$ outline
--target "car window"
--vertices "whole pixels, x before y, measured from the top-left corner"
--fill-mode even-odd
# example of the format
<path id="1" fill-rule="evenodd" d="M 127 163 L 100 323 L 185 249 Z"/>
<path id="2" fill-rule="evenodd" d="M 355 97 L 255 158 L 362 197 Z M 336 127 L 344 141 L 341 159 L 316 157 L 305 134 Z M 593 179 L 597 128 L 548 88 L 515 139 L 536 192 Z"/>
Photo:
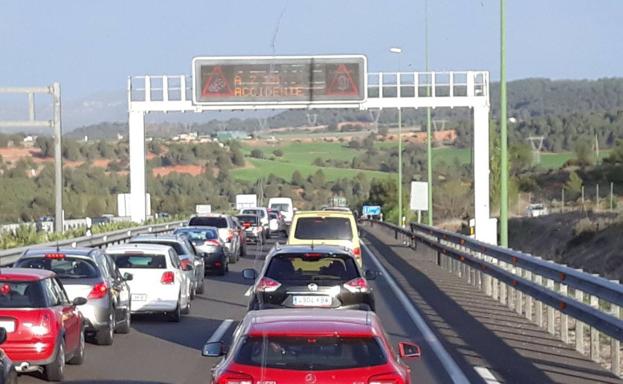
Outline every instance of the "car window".
<path id="1" fill-rule="evenodd" d="M 63 257 L 55 254 L 55 258 L 49 258 L 44 256 L 40 257 L 30 257 L 18 260 L 14 267 L 41 269 L 49 270 L 55 272 L 59 278 L 96 278 L 100 276 L 100 271 L 93 261 L 86 259 L 73 257 L 66 255 L 62 255 Z"/>
<path id="2" fill-rule="evenodd" d="M 58 279 L 54 278 L 55 279 L 51 279 L 52 287 L 55 291 L 58 297 L 60 298 L 61 304 L 66 304 L 70 303 L 70 301 L 62 285 Z"/>
<path id="3" fill-rule="evenodd" d="M 312 256 L 306 256 L 299 254 L 282 254 L 273 257 L 270 262 L 265 273 L 266 277 L 283 282 L 286 281 L 309 280 L 351 280 L 360 277 L 356 264 L 352 257 L 335 255 L 335 256 L 324 254 L 308 254 Z"/>
<path id="4" fill-rule="evenodd" d="M 106 255 L 102 253 L 101 253 L 94 255 L 94 259 L 97 266 L 104 278 L 109 278 L 114 276 L 114 268 L 111 267 L 115 264 L 111 262 L 109 263 L 108 259 Z"/>
<path id="5" fill-rule="evenodd" d="M 253 225 L 257 225 L 258 223 L 258 216 L 254 215 L 241 215 L 237 217 L 239 218 L 239 219 L 243 224 L 246 223 L 250 223 Z"/>
<path id="6" fill-rule="evenodd" d="M 182 230 L 178 230 L 174 233 L 184 235 L 190 242 L 196 245 L 202 245 L 207 240 L 218 240 L 218 234 L 216 230 L 210 229 L 184 229 Z"/>
<path id="7" fill-rule="evenodd" d="M 110 254 L 111 257 L 118 268 L 150 269 L 166 269 L 166 260 L 164 255 L 144 254 Z"/>
<path id="8" fill-rule="evenodd" d="M 189 223 L 190 226 L 210 226 L 218 228 L 228 228 L 228 220 L 224 217 L 192 217 Z"/>
<path id="9" fill-rule="evenodd" d="M 239 364 L 279 369 L 313 371 L 349 369 L 382 365 L 387 362 L 387 357 L 378 339 L 374 337 L 304 337 L 282 336 L 250 336 L 243 340 L 234 358 L 235 362 Z"/>
<path id="10" fill-rule="evenodd" d="M 164 240 L 158 241 L 150 240 L 147 244 L 155 244 L 169 246 L 173 248 L 176 252 L 176 253 L 180 255 L 184 255 L 189 254 L 189 252 L 180 242 L 171 240 L 171 241 Z M 140 239 L 139 241 L 135 241 L 140 243 Z"/>
<path id="11" fill-rule="evenodd" d="M 245 209 L 241 212 L 244 214 L 247 214 L 259 216 L 262 218 L 266 215 L 264 210 L 256 209 Z"/>
<path id="12" fill-rule="evenodd" d="M 290 207 L 290 205 L 285 203 L 274 203 L 270 205 L 270 207 L 271 209 L 284 212 L 288 212 Z"/>
<path id="13" fill-rule="evenodd" d="M 118 269 L 118 268 L 113 260 L 110 256 L 105 254 L 104 257 L 106 263 L 110 272 L 111 277 L 117 278 L 121 278 L 122 276 Z"/>
<path id="14" fill-rule="evenodd" d="M 178 254 L 173 250 L 170 250 L 169 257 L 172 264 L 174 268 L 180 268 L 180 262 Z"/>
<path id="15" fill-rule="evenodd" d="M 0 308 L 40 308 L 45 307 L 45 298 L 41 282 L 37 281 L 2 281 L 0 284 Z"/>
<path id="16" fill-rule="evenodd" d="M 327 240 L 331 239 L 340 240 L 353 240 L 353 230 L 349 219 L 340 217 L 306 217 L 304 218 L 299 218 L 296 225 L 294 237 L 298 239 L 315 240 Z"/>

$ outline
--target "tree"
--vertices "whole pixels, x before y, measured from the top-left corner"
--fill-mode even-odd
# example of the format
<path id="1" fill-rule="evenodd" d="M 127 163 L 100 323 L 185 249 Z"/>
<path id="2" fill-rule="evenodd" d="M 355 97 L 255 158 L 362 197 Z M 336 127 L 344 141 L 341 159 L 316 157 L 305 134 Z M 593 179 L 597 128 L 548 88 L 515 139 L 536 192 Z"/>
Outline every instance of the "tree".
<path id="1" fill-rule="evenodd" d="M 590 142 L 585 139 L 581 139 L 576 142 L 574 150 L 576 155 L 577 164 L 581 166 L 587 166 L 593 164 L 594 160 L 593 153 Z"/>
<path id="2" fill-rule="evenodd" d="M 282 150 L 280 149 L 276 149 L 273 151 L 273 155 L 277 157 L 282 157 L 284 154 Z"/>
<path id="3" fill-rule="evenodd" d="M 296 170 L 295 170 L 292 175 L 291 184 L 295 185 L 296 186 L 300 186 L 302 187 L 304 185 L 305 181 L 300 171 Z"/>
<path id="4" fill-rule="evenodd" d="M 583 185 L 583 181 L 579 175 L 574 171 L 569 174 L 569 178 L 566 182 L 564 187 L 567 192 L 567 196 L 569 200 L 574 200 L 578 198 L 581 193 L 582 185 Z"/>
<path id="5" fill-rule="evenodd" d="M 251 157 L 259 159 L 263 159 L 264 157 L 264 152 L 258 149 L 253 149 L 251 152 Z"/>
<path id="6" fill-rule="evenodd" d="M 242 152 L 238 146 L 231 148 L 231 157 L 232 163 L 236 166 L 243 166 L 245 165 L 245 161 L 244 156 Z"/>
<path id="7" fill-rule="evenodd" d="M 49 137 L 40 136 L 36 138 L 35 144 L 41 151 L 41 156 L 44 157 L 53 157 L 54 153 L 54 143 L 53 139 Z"/>

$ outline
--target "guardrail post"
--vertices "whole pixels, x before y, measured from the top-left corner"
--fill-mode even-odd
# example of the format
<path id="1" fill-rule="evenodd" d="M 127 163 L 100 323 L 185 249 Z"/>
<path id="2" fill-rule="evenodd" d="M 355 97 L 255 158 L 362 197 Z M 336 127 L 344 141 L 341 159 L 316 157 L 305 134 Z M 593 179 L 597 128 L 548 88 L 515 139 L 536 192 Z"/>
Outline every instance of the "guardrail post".
<path id="1" fill-rule="evenodd" d="M 527 296 L 526 299 L 526 308 L 525 312 L 526 312 L 525 316 L 529 321 L 533 321 L 533 299 L 531 296 Z M 525 277 L 528 281 L 532 281 L 532 272 L 530 271 L 526 271 Z"/>
<path id="2" fill-rule="evenodd" d="M 551 335 L 555 335 L 556 334 L 555 329 L 555 317 L 554 308 L 550 306 L 547 306 L 547 330 Z M 553 291 L 554 289 L 554 281 L 551 279 L 546 279 L 546 284 L 547 288 Z"/>
<path id="3" fill-rule="evenodd" d="M 615 338 L 611 338 L 611 355 L 610 353 L 611 361 L 611 370 L 615 375 L 620 376 L 620 341 Z M 620 307 L 612 304 L 612 315 L 619 318 L 621 314 Z"/>
<path id="4" fill-rule="evenodd" d="M 583 354 L 585 353 L 584 348 L 585 350 L 584 343 L 584 324 L 576 319 L 575 322 L 575 347 L 577 351 Z M 583 292 L 576 289 L 575 294 L 576 300 L 583 303 L 584 296 Z"/>
<path id="5" fill-rule="evenodd" d="M 540 301 L 536 300 L 535 302 L 536 322 L 539 327 L 543 328 L 543 303 Z M 542 285 L 542 276 L 538 275 L 536 276 L 535 277 L 535 283 L 539 285 Z"/>
<path id="6" fill-rule="evenodd" d="M 516 290 L 516 294 L 515 309 L 517 314 L 522 315 L 523 313 L 523 294 L 520 290 Z M 519 277 L 523 277 L 523 271 L 521 268 L 517 268 L 517 273 Z"/>
<path id="7" fill-rule="evenodd" d="M 568 315 L 564 314 L 565 313 L 560 312 L 560 321 L 561 335 L 561 339 L 564 343 L 569 344 L 569 336 Z M 560 293 L 565 296 L 569 295 L 568 294 L 568 287 L 564 284 L 561 283 L 560 289 Z"/>
<path id="8" fill-rule="evenodd" d="M 590 357 L 593 361 L 598 362 L 600 361 L 600 335 L 598 330 L 591 326 L 590 331 Z M 598 309 L 599 307 L 598 297 L 591 295 L 590 298 L 590 305 L 594 308 Z"/>
<path id="9" fill-rule="evenodd" d="M 500 303 L 503 305 L 507 305 L 507 298 L 508 300 L 507 293 L 507 286 L 505 283 L 501 282 L 500 287 Z M 500 267 L 504 268 L 502 264 L 504 263 L 500 263 Z"/>

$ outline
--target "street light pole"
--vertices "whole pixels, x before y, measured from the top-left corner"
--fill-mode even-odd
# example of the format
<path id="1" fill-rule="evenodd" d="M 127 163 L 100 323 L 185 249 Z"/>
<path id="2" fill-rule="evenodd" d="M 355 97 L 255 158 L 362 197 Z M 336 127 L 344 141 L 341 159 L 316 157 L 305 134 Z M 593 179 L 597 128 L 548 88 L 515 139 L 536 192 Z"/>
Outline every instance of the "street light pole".
<path id="1" fill-rule="evenodd" d="M 430 107 L 427 107 L 427 172 L 428 194 L 427 198 L 428 208 L 428 225 L 433 226 L 433 215 L 432 192 L 432 145 L 431 112 Z M 425 0 L 425 69 L 428 77 L 429 67 L 429 46 L 428 23 L 428 0 Z M 427 97 L 431 96 L 430 83 L 427 89 Z"/>
<path id="2" fill-rule="evenodd" d="M 506 0 L 500 0 L 500 11 L 501 45 L 500 52 L 501 56 L 500 81 L 500 129 L 501 151 L 500 176 L 500 242 L 503 247 L 508 247 L 508 163 L 507 112 L 507 98 L 506 75 L 506 31 L 505 22 L 506 16 L 505 12 Z"/>
<path id="3" fill-rule="evenodd" d="M 403 214 L 402 205 L 402 142 L 401 138 L 402 124 L 401 108 L 399 106 L 398 111 L 398 226 L 402 226 L 402 218 Z M 402 52 L 402 49 L 398 47 L 390 48 L 390 52 L 398 55 L 398 70 L 396 74 L 396 90 L 397 94 L 396 97 L 400 97 L 400 56 Z"/>

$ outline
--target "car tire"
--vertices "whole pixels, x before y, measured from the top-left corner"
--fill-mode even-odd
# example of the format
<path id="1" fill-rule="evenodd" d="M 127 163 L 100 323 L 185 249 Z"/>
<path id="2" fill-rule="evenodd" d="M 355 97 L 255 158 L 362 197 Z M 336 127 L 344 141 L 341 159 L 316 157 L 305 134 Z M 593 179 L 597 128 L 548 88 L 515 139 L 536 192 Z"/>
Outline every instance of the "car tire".
<path id="1" fill-rule="evenodd" d="M 225 262 L 217 272 L 218 275 L 220 276 L 224 276 L 228 268 L 226 263 Z"/>
<path id="2" fill-rule="evenodd" d="M 245 257 L 247 256 L 246 243 L 245 245 L 241 247 L 241 252 L 240 250 L 241 257 Z"/>
<path id="3" fill-rule="evenodd" d="M 96 332 L 95 337 L 96 344 L 101 345 L 112 345 L 113 343 L 114 337 L 115 323 L 114 308 L 112 308 L 110 313 L 108 322 L 107 327 L 100 329 Z"/>
<path id="4" fill-rule="evenodd" d="M 196 294 L 203 294 L 205 291 L 205 280 L 202 278 L 196 290 Z"/>
<path id="5" fill-rule="evenodd" d="M 178 299 L 178 303 L 176 309 L 172 312 L 167 313 L 168 320 L 171 322 L 180 322 L 181 320 L 181 299 L 182 298 Z"/>
<path id="6" fill-rule="evenodd" d="M 181 310 L 181 314 L 186 315 L 190 314 L 191 310 L 191 301 L 189 300 L 185 308 Z"/>
<path id="7" fill-rule="evenodd" d="M 58 382 L 63 381 L 64 377 L 65 359 L 65 350 L 64 343 L 65 342 L 61 341 L 56 352 L 56 355 L 53 361 L 49 364 L 45 366 L 45 377 L 47 381 Z"/>
<path id="8" fill-rule="evenodd" d="M 85 340 L 84 331 L 82 331 L 80 335 L 80 339 L 78 349 L 74 355 L 67 363 L 73 365 L 80 365 L 84 362 L 85 350 Z"/>
<path id="9" fill-rule="evenodd" d="M 125 320 L 122 325 L 119 326 L 116 331 L 121 334 L 127 334 L 130 332 L 131 328 L 131 312 L 129 308 L 126 311 L 126 315 Z"/>

